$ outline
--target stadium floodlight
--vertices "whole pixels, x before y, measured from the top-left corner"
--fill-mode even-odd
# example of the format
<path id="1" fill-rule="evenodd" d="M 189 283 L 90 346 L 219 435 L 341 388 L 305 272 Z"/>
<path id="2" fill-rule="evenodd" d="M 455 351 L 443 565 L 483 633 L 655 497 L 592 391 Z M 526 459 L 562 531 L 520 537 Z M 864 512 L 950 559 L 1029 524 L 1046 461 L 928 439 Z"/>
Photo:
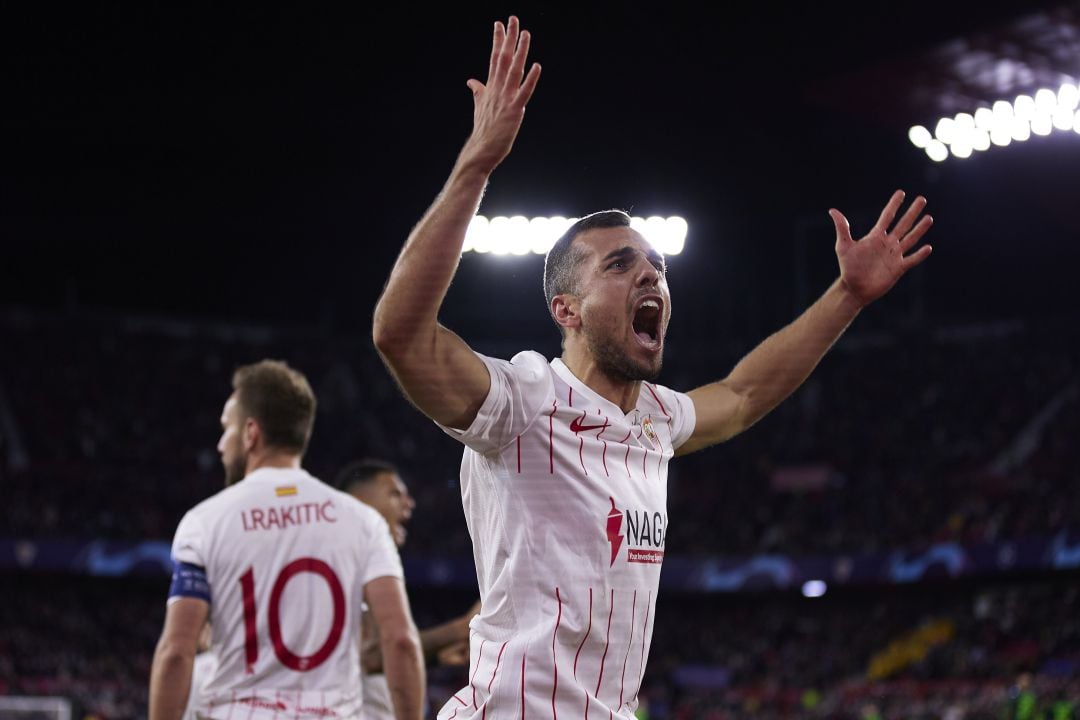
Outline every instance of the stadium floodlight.
<path id="1" fill-rule="evenodd" d="M 1031 135 L 1031 130 L 1030 123 L 1026 119 L 1019 117 L 1014 117 L 1011 128 L 1011 135 L 1013 139 L 1020 142 L 1027 141 Z"/>
<path id="2" fill-rule="evenodd" d="M 804 597 L 811 598 L 818 598 L 824 596 L 827 590 L 827 584 L 821 580 L 807 580 L 802 586 L 802 593 Z"/>
<path id="3" fill-rule="evenodd" d="M 1065 83 L 1060 88 L 1057 95 L 1057 107 L 1069 110 L 1075 110 L 1080 104 L 1080 88 L 1070 83 Z"/>
<path id="4" fill-rule="evenodd" d="M 909 128 L 909 138 L 914 146 L 921 149 L 925 149 L 934 138 L 928 129 L 921 125 L 917 125 Z"/>
<path id="5" fill-rule="evenodd" d="M 976 126 L 974 116 L 968 113 L 960 112 L 954 118 L 955 128 L 961 137 L 965 134 L 974 130 Z"/>
<path id="6" fill-rule="evenodd" d="M 1011 128 L 1007 127 L 994 127 L 991 131 L 989 136 L 992 143 L 997 146 L 1002 147 L 1008 146 L 1012 140 Z"/>
<path id="7" fill-rule="evenodd" d="M 1049 89 L 1043 88 L 1036 92 L 1034 100 L 1037 112 L 1041 114 L 1052 114 L 1058 104 L 1057 93 Z"/>
<path id="8" fill-rule="evenodd" d="M 988 150 L 991 146 L 991 141 L 989 133 L 985 130 L 981 129 L 975 129 L 971 135 L 971 145 L 973 150 L 981 152 Z"/>
<path id="9" fill-rule="evenodd" d="M 519 215 L 511 217 L 497 216 L 490 219 L 479 214 L 470 221 L 462 251 L 507 256 L 521 256 L 531 254 L 544 255 L 578 218 L 568 218 L 560 216 L 527 218 Z M 676 216 L 665 217 L 653 216 L 647 218 L 631 217 L 631 227 L 641 233 L 657 250 L 666 255 L 677 255 L 683 251 L 688 231 L 688 223 L 684 218 Z"/>
<path id="10" fill-rule="evenodd" d="M 1040 110 L 1031 120 L 1031 133 L 1041 136 L 1049 136 L 1053 130 L 1053 121 L 1051 115 L 1044 113 Z"/>
<path id="11" fill-rule="evenodd" d="M 936 162 L 941 162 L 948 158 L 948 149 L 945 144 L 936 139 L 931 141 L 925 150 L 930 159 Z"/>
<path id="12" fill-rule="evenodd" d="M 944 117 L 939 119 L 935 127 L 934 135 L 937 140 L 947 145 L 951 144 L 954 140 L 956 135 L 955 121 L 954 118 Z"/>
<path id="13" fill-rule="evenodd" d="M 529 254 L 531 250 L 531 224 L 529 219 L 522 216 L 514 216 L 510 218 L 508 230 L 508 236 L 507 240 L 509 248 L 511 254 L 520 256 Z"/>
<path id="14" fill-rule="evenodd" d="M 968 158 L 974 153 L 1029 140 L 1033 136 L 1047 136 L 1059 131 L 1072 130 L 1080 134 L 1080 85 L 1068 81 L 1056 89 L 1040 88 L 1031 95 L 1019 94 L 1013 101 L 997 100 L 989 107 L 977 107 L 972 113 L 961 112 L 951 117 L 941 117 L 932 126 L 914 125 L 909 128 L 908 137 L 912 145 L 925 151 L 928 157 L 935 162 L 943 162 L 951 155 L 957 158 Z M 933 127 L 932 134 L 926 127 Z"/>
<path id="15" fill-rule="evenodd" d="M 498 216 L 491 219 L 489 226 L 490 230 L 490 242 L 491 240 L 490 253 L 498 255 L 504 255 L 509 254 L 510 246 L 510 230 L 511 220 L 507 217 Z"/>
<path id="16" fill-rule="evenodd" d="M 1054 128 L 1065 131 L 1072 129 L 1074 118 L 1074 110 L 1059 105 L 1054 111 L 1052 118 Z"/>
<path id="17" fill-rule="evenodd" d="M 1025 95 L 1020 95 L 1015 100 L 1013 104 L 1013 114 L 1017 117 L 1025 120 L 1029 120 L 1035 115 L 1036 107 L 1034 100 L 1031 96 Z"/>
<path id="18" fill-rule="evenodd" d="M 966 140 L 963 142 L 957 141 L 949 146 L 949 150 L 955 157 L 963 159 L 970 157 L 972 154 L 973 150 L 972 146 Z"/>

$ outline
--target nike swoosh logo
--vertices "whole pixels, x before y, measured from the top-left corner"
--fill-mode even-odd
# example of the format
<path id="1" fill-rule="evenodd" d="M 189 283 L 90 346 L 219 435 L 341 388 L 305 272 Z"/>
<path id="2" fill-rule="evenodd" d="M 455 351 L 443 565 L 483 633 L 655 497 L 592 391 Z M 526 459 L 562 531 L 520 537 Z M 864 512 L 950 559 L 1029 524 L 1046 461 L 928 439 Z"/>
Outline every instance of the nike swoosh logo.
<path id="1" fill-rule="evenodd" d="M 608 423 L 606 421 L 602 424 L 596 425 L 581 425 L 581 418 L 576 418 L 570 422 L 570 426 L 571 432 L 578 433 L 585 431 L 602 429 L 608 427 Z"/>

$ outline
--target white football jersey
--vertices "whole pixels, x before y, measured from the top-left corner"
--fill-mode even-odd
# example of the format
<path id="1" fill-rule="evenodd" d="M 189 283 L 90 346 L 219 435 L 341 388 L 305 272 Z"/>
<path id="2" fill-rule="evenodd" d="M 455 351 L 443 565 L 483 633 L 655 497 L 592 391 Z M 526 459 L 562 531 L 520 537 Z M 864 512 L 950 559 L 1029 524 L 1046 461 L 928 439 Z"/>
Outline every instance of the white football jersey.
<path id="1" fill-rule="evenodd" d="M 210 621 L 213 628 L 212 649 L 219 667 L 202 690 L 202 702 L 196 710 L 199 717 L 228 718 L 299 718 L 358 717 L 361 704 L 358 646 L 363 588 L 369 581 L 386 576 L 402 577 L 401 563 L 387 524 L 377 512 L 298 469 L 261 468 L 187 512 L 177 528 L 172 551 L 177 568 L 170 599 L 181 596 L 205 597 L 210 603 Z"/>
<path id="2" fill-rule="evenodd" d="M 676 448 L 690 437 L 695 425 L 694 405 L 687 395 L 643 382 L 636 407 L 627 413 L 586 386 L 558 359 L 548 362 L 536 352 L 522 352 L 508 362 L 480 356 L 490 371 L 491 389 L 471 427 L 467 431 L 445 430 L 466 445 L 461 470 L 463 504 L 473 545 L 482 605 L 481 614 L 471 622 L 469 685 L 454 694 L 438 715 L 440 720 L 484 719 L 497 720 L 525 717 L 632 718 L 648 653 L 667 529 L 666 494 L 667 465 Z"/>
<path id="3" fill-rule="evenodd" d="M 188 699 L 186 707 L 182 716 L 184 720 L 196 720 L 197 716 L 196 711 L 203 702 L 203 688 L 216 671 L 217 665 L 217 659 L 212 652 L 206 651 L 197 654 L 194 660 Z"/>
<path id="4" fill-rule="evenodd" d="M 362 673 L 363 695 L 363 706 L 361 714 L 363 720 L 391 720 L 395 718 L 391 693 L 389 689 L 385 674 L 381 673 L 373 674 Z"/>

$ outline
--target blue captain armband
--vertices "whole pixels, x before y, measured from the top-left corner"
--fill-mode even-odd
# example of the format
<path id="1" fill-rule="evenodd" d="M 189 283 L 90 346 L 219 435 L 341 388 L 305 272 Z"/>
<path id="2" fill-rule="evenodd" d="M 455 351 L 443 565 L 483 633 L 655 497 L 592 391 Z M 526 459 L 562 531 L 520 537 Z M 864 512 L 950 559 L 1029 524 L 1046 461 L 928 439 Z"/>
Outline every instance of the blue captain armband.
<path id="1" fill-rule="evenodd" d="M 170 601 L 175 598 L 188 597 L 200 599 L 211 603 L 211 591 L 205 569 L 200 566 L 184 562 L 174 561 L 174 568 L 168 596 Z"/>

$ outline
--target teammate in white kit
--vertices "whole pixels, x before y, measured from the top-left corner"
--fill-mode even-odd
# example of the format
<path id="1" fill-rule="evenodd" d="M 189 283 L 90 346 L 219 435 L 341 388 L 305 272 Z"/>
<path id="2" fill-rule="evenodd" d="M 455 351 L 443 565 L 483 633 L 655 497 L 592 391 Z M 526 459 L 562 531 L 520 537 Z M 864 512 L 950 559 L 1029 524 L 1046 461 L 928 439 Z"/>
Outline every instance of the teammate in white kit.
<path id="1" fill-rule="evenodd" d="M 415 503 L 396 467 L 386 461 L 370 459 L 351 462 L 339 472 L 334 482 L 335 486 L 376 510 L 389 523 L 395 542 L 400 549 L 407 536 L 406 524 L 411 518 Z M 385 720 L 393 717 L 390 695 L 382 665 L 378 629 L 372 626 L 369 613 L 364 613 L 362 623 L 361 664 L 364 702 L 362 713 L 364 720 Z M 445 665 L 463 665 L 468 662 L 469 621 L 479 610 L 479 602 L 463 615 L 442 624 L 419 631 L 419 637 L 423 654 L 428 664 L 436 660 Z"/>
<path id="2" fill-rule="evenodd" d="M 805 313 L 745 356 L 725 379 L 682 394 L 651 383 L 658 375 L 671 306 L 663 259 L 619 211 L 599 213 L 576 223 L 547 255 L 544 284 L 549 309 L 563 336 L 563 357 L 549 362 L 535 352 L 522 352 L 508 362 L 481 356 L 437 321 L 439 309 L 457 265 L 465 235 L 492 172 L 510 151 L 541 71 L 536 63 L 525 73 L 529 36 L 512 16 L 506 26 L 496 22 L 487 83 L 469 80 L 474 99 L 474 126 L 442 191 L 408 238 L 375 311 L 373 334 L 379 352 L 411 401 L 466 446 L 462 463 L 462 495 L 478 573 L 483 611 L 472 623 L 470 682 L 441 711 L 438 718 L 632 718 L 649 648 L 667 528 L 666 471 L 669 458 L 725 441 L 753 424 L 797 388 L 860 310 L 930 254 L 930 246 L 914 247 L 932 224 L 929 217 L 919 218 L 926 201 L 918 197 L 894 224 L 904 193 L 895 192 L 869 234 L 855 242 L 843 215 L 833 209 L 840 277 Z"/>
<path id="3" fill-rule="evenodd" d="M 226 472 L 226 489 L 191 509 L 179 523 L 173 544 L 174 573 L 163 632 L 155 652 L 150 685 L 150 720 L 179 719 L 188 695 L 198 635 L 209 618 L 212 625 L 212 649 L 218 668 L 202 689 L 197 717 L 292 718 L 360 717 L 359 643 L 361 603 L 365 600 L 383 637 L 383 658 L 397 718 L 415 720 L 422 716 L 424 673 L 417 634 L 404 591 L 400 559 L 386 523 L 373 509 L 317 480 L 299 467 L 315 418 L 315 398 L 305 377 L 281 362 L 265 361 L 237 369 L 221 419 L 223 431 L 218 447 Z"/>

